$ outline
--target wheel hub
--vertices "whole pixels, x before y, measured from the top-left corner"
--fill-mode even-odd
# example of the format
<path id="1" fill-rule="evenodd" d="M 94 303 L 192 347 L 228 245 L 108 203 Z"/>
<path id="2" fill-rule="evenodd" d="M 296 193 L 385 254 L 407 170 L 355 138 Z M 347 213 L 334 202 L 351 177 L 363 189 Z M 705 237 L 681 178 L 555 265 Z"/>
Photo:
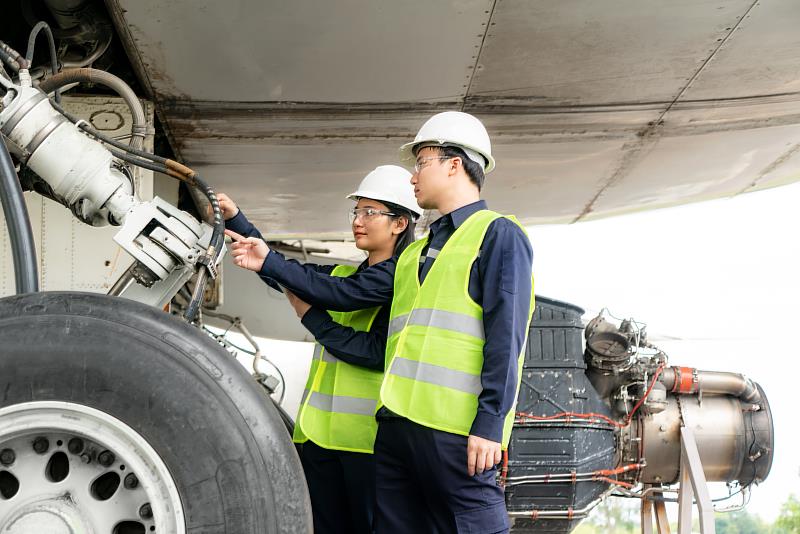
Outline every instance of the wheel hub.
<path id="1" fill-rule="evenodd" d="M 0 409 L 0 534 L 46 533 L 51 534 L 179 534 L 185 532 L 182 505 L 174 482 L 159 455 L 140 435 L 124 423 L 101 411 L 73 403 L 47 401 L 26 403 Z"/>
<path id="2" fill-rule="evenodd" d="M 29 504 L 18 510 L 8 518 L 0 528 L 0 534 L 22 534 L 34 532 L 39 532 L 51 534 L 89 534 L 94 532 L 68 495 L 58 498 L 47 499 Z"/>

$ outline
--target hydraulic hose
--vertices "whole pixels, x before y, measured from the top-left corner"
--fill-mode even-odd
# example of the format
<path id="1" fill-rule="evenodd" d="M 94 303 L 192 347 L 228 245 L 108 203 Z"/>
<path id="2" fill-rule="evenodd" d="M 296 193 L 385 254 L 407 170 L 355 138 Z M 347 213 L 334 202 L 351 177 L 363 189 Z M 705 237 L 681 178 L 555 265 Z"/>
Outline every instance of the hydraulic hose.
<path id="1" fill-rule="evenodd" d="M 173 160 L 152 154 L 143 150 L 128 146 L 114 139 L 104 135 L 83 121 L 66 111 L 59 104 L 53 104 L 53 107 L 81 129 L 100 140 L 120 150 L 110 150 L 114 156 L 135 165 L 166 174 L 180 180 L 195 189 L 199 189 L 208 200 L 212 208 L 214 230 L 210 243 L 218 254 L 221 249 L 224 238 L 224 224 L 215 194 L 209 185 L 205 183 L 195 171 Z"/>
<path id="2" fill-rule="evenodd" d="M 204 294 L 207 271 L 205 268 L 198 271 L 195 286 L 183 317 L 189 322 L 193 321 L 201 306 Z"/>
<path id="3" fill-rule="evenodd" d="M 29 36 L 27 50 L 25 58 L 28 65 L 32 64 L 35 48 L 36 39 L 39 33 L 44 30 L 48 40 L 49 52 L 51 64 L 52 75 L 55 76 L 59 69 L 53 34 L 49 26 L 46 22 L 40 21 L 33 28 Z M 60 93 L 57 88 L 55 91 L 55 101 L 60 104 Z"/>
<path id="4" fill-rule="evenodd" d="M 210 203 L 213 215 L 212 234 L 205 257 L 200 261 L 211 270 L 215 269 L 224 241 L 224 222 L 216 195 L 212 189 L 195 171 L 176 161 L 141 150 L 141 147 L 128 146 L 101 133 L 65 110 L 59 104 L 52 104 L 54 108 L 85 132 L 113 147 L 109 149 L 114 156 L 122 160 L 141 167 L 166 174 L 186 183 L 194 189 L 200 190 Z M 204 272 L 198 275 L 198 283 L 183 317 L 188 321 L 192 321 L 199 310 L 201 305 L 206 276 Z M 91 71 L 105 73 L 94 69 L 76 69 L 71 71 L 62 71 L 58 77 L 77 71 Z M 53 90 L 49 86 L 39 87 L 44 91 Z M 51 82 L 52 78 L 41 84 Z M 62 83 L 72 83 L 70 80 Z M 127 87 L 120 79 L 120 83 Z"/>
<path id="5" fill-rule="evenodd" d="M 16 290 L 18 294 L 38 292 L 38 275 L 36 253 L 30 221 L 19 181 L 4 139 L 0 135 L 0 198 L 10 238 L 15 276 Z"/>
<path id="6" fill-rule="evenodd" d="M 112 74 L 94 68 L 81 68 L 77 69 L 67 69 L 45 80 L 39 85 L 39 89 L 47 93 L 51 92 L 72 83 L 97 83 L 107 86 L 119 94 L 130 108 L 133 119 L 130 144 L 132 148 L 138 150 L 142 149 L 146 132 L 146 121 L 143 107 L 134 92 L 123 80 Z"/>
<path id="7" fill-rule="evenodd" d="M 0 41 L 0 59 L 4 62 L 15 72 L 17 72 L 21 69 L 27 69 L 29 66 L 28 62 L 15 50 L 2 41 Z"/>

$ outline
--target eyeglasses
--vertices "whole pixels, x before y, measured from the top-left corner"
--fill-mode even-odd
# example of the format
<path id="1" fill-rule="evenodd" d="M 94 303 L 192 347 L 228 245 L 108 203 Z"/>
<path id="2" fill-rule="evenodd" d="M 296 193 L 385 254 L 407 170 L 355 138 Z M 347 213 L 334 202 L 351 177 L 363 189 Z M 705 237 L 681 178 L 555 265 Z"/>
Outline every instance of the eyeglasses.
<path id="1" fill-rule="evenodd" d="M 370 220 L 379 215 L 396 216 L 398 215 L 392 212 L 384 211 L 372 208 L 353 208 L 348 211 L 348 216 L 351 225 L 357 219 L 361 217 L 362 221 Z"/>
<path id="2" fill-rule="evenodd" d="M 454 156 L 432 156 L 430 157 L 422 157 L 417 159 L 414 166 L 415 171 L 418 173 L 425 167 L 427 166 L 428 162 L 435 160 L 443 160 L 452 159 Z"/>

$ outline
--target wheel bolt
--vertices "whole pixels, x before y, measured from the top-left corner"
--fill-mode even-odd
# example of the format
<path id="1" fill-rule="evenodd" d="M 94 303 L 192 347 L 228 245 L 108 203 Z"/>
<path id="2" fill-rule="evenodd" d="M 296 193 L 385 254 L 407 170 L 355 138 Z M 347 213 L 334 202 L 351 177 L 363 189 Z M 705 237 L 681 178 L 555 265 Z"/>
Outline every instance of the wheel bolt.
<path id="1" fill-rule="evenodd" d="M 84 447 L 84 441 L 80 438 L 71 438 L 68 443 L 68 449 L 70 453 L 75 454 L 79 454 L 83 451 Z"/>
<path id="2" fill-rule="evenodd" d="M 153 515 L 152 513 L 152 509 L 150 503 L 146 503 L 140 507 L 139 512 L 139 516 L 143 519 L 151 519 Z"/>
<path id="3" fill-rule="evenodd" d="M 91 463 L 92 458 L 90 454 L 88 453 L 84 453 L 80 455 L 81 460 L 84 464 L 88 464 Z"/>
<path id="4" fill-rule="evenodd" d="M 109 467 L 114 463 L 115 459 L 115 455 L 107 450 L 102 452 L 98 456 L 98 462 L 104 467 Z"/>
<path id="5" fill-rule="evenodd" d="M 133 489 L 137 487 L 139 483 L 138 479 L 135 474 L 131 473 L 126 476 L 124 480 L 124 487 L 127 489 Z"/>
<path id="6" fill-rule="evenodd" d="M 33 443 L 33 448 L 35 452 L 39 454 L 43 454 L 47 452 L 49 448 L 49 442 L 47 438 L 43 437 L 37 437 Z"/>
<path id="7" fill-rule="evenodd" d="M 16 457 L 15 452 L 11 449 L 6 448 L 0 451 L 0 464 L 5 466 L 9 466 L 14 463 Z"/>

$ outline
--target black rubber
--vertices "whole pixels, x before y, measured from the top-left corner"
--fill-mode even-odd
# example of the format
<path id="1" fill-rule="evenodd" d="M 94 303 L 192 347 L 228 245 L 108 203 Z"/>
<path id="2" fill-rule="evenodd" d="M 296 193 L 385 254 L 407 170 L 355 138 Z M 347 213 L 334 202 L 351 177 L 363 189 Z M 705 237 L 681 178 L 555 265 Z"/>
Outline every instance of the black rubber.
<path id="1" fill-rule="evenodd" d="M 115 416 L 139 432 L 160 455 L 177 483 L 186 517 L 187 533 L 212 534 L 311 533 L 310 504 L 300 463 L 283 422 L 264 392 L 236 361 L 202 332 L 156 309 L 120 298 L 94 294 L 57 292 L 20 295 L 0 300 L 0 407 L 31 401 L 60 400 L 83 404 Z"/>

